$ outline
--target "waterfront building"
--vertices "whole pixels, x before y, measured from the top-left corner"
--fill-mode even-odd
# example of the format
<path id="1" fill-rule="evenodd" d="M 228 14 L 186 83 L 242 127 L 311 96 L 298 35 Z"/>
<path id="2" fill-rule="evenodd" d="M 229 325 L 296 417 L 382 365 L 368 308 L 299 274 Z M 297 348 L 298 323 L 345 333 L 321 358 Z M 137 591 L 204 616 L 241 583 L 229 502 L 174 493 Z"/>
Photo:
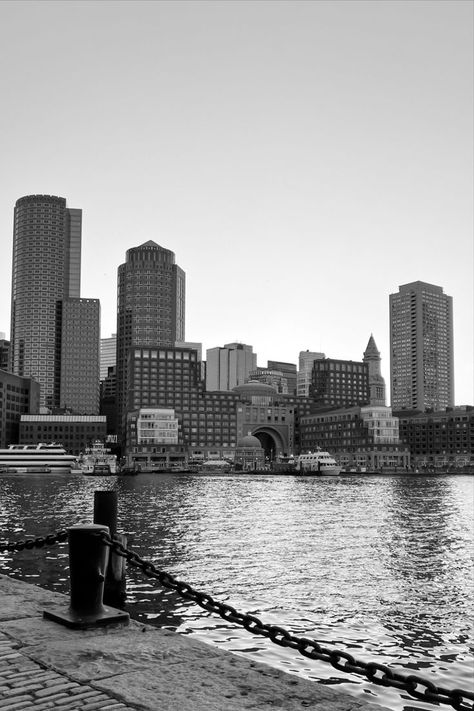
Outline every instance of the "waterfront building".
<path id="1" fill-rule="evenodd" d="M 235 470 L 246 471 L 262 470 L 266 467 L 265 452 L 258 438 L 251 435 L 249 430 L 248 434 L 243 437 L 238 441 L 235 453 Z"/>
<path id="2" fill-rule="evenodd" d="M 311 377 L 314 362 L 325 358 L 325 353 L 313 352 L 306 350 L 299 353 L 297 380 L 297 389 L 296 393 L 298 397 L 308 397 L 310 393 Z"/>
<path id="3" fill-rule="evenodd" d="M 206 375 L 206 365 L 202 358 L 202 343 L 198 342 L 178 341 L 173 345 L 178 348 L 188 348 L 195 350 L 197 353 L 198 361 L 201 366 L 201 372 L 200 376 L 202 381 L 205 381 Z"/>
<path id="4" fill-rule="evenodd" d="M 236 386 L 244 384 L 248 378 L 250 372 L 255 370 L 257 366 L 257 354 L 253 354 L 253 346 L 240 343 L 229 343 L 221 347 L 210 348 L 206 352 L 206 390 L 211 391 L 230 391 Z"/>
<path id="5" fill-rule="evenodd" d="M 191 458 L 206 459 L 210 456 L 232 459 L 235 453 L 237 422 L 237 396 L 231 392 L 206 392 L 201 377 L 201 367 L 196 349 L 188 348 L 165 347 L 158 345 L 147 347 L 129 347 L 127 354 L 127 377 L 128 389 L 125 410 L 131 413 L 143 408 L 173 409 L 178 422 L 178 445 L 183 447 L 182 451 Z M 129 438 L 126 443 L 126 454 L 134 445 Z"/>
<path id="6" fill-rule="evenodd" d="M 294 406 L 286 401 L 285 396 L 279 394 L 273 386 L 257 381 L 251 381 L 242 385 L 234 387 L 233 391 L 238 398 L 237 411 L 237 439 L 240 440 L 249 433 L 258 439 L 264 450 L 266 458 L 271 461 L 280 456 L 287 456 L 295 452 Z"/>
<path id="7" fill-rule="evenodd" d="M 0 370 L 10 371 L 10 341 L 5 339 L 5 333 L 0 332 Z"/>
<path id="8" fill-rule="evenodd" d="M 61 357 L 60 408 L 82 414 L 95 415 L 99 413 L 99 402 L 100 398 L 99 379 L 100 307 L 100 302 L 96 299 L 64 299 L 62 304 Z"/>
<path id="9" fill-rule="evenodd" d="M 316 412 L 301 418 L 300 429 L 301 445 L 302 451 L 314 451 L 317 447 L 330 452 L 340 465 L 347 469 L 357 468 L 374 471 L 386 468 L 406 471 L 410 466 L 410 450 L 400 439 L 398 418 L 394 416 L 390 407 L 376 406 L 358 407 L 360 406 Z"/>
<path id="10" fill-rule="evenodd" d="M 40 385 L 32 378 L 21 377 L 0 369 L 0 448 L 4 448 L 11 444 L 20 444 L 20 419 L 23 414 L 39 412 L 40 404 Z"/>
<path id="11" fill-rule="evenodd" d="M 474 406 L 457 406 L 441 410 L 420 412 L 401 410 L 395 412 L 399 420 L 400 439 L 409 447 L 411 454 L 412 466 L 420 471 L 464 467 L 469 466 L 474 468 Z"/>
<path id="12" fill-rule="evenodd" d="M 61 444 L 69 454 L 78 455 L 97 441 L 106 441 L 106 417 L 99 415 L 60 414 L 56 415 L 46 414 L 28 414 L 21 416 L 20 425 L 20 440 L 21 444 L 54 443 Z"/>
<path id="13" fill-rule="evenodd" d="M 100 339 L 100 381 L 102 381 L 108 376 L 109 368 L 116 367 L 116 357 L 117 339 L 116 334 L 113 334 L 109 337 Z"/>
<path id="14" fill-rule="evenodd" d="M 117 389 L 118 433 L 121 440 L 125 439 L 128 385 L 127 378 L 127 358 L 130 347 L 173 347 L 177 341 L 184 341 L 185 319 L 185 275 L 182 269 L 176 265 L 174 253 L 150 240 L 140 246 L 127 250 L 125 262 L 118 267 L 117 328 Z M 139 403 L 140 407 L 147 403 Z"/>
<path id="15" fill-rule="evenodd" d="M 127 465 L 135 469 L 141 469 L 151 471 L 155 470 L 166 469 L 176 464 L 185 464 L 187 459 L 186 448 L 179 444 L 178 430 L 179 426 L 174 410 L 170 408 L 152 408 L 148 407 L 127 413 L 127 436 L 128 448 Z"/>
<path id="16" fill-rule="evenodd" d="M 428 408 L 438 410 L 454 406 L 453 310 L 452 297 L 443 293 L 443 288 L 420 281 L 416 281 L 399 287 L 399 292 L 389 295 L 390 319 L 390 352 L 391 404 L 395 411 L 403 408 L 423 410 Z"/>
<path id="17" fill-rule="evenodd" d="M 278 393 L 283 394 L 288 394 L 288 382 L 282 371 L 256 367 L 258 368 L 255 370 L 250 372 L 247 381 L 261 382 L 270 385 L 275 388 Z"/>
<path id="18" fill-rule="evenodd" d="M 59 408 L 61 401 L 61 367 L 63 312 L 64 300 L 80 298 L 82 213 L 81 209 L 67 208 L 65 198 L 47 195 L 29 195 L 17 200 L 14 213 L 11 316 L 11 369 L 14 374 L 24 377 L 34 377 L 41 385 L 41 407 L 51 409 Z M 85 388 L 89 387 L 89 383 L 83 382 Z"/>
<path id="19" fill-rule="evenodd" d="M 288 390 L 288 394 L 295 397 L 297 393 L 297 368 L 296 364 L 289 363 L 273 360 L 267 360 L 267 368 L 270 370 L 274 370 L 282 373 L 285 378 L 286 378 Z"/>
<path id="20" fill-rule="evenodd" d="M 370 401 L 369 372 L 369 361 L 361 362 L 326 358 L 314 360 L 311 377 L 310 396 L 318 408 L 336 408 L 368 405 Z"/>
<path id="21" fill-rule="evenodd" d="M 381 358 L 372 334 L 370 335 L 369 341 L 363 356 L 363 362 L 368 364 L 369 404 L 375 406 L 386 406 L 386 394 L 385 381 L 381 373 Z"/>

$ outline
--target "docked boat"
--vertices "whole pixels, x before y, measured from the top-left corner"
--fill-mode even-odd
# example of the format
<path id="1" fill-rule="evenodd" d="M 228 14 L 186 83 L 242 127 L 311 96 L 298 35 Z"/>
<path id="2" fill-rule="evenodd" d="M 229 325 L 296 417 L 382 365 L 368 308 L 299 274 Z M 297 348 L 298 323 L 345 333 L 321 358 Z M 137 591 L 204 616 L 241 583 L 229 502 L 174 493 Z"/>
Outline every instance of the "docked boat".
<path id="1" fill-rule="evenodd" d="M 0 471 L 3 473 L 26 474 L 65 473 L 70 473 L 76 462 L 76 457 L 67 453 L 62 445 L 54 443 L 49 444 L 41 443 L 36 444 L 14 444 L 0 450 Z"/>
<path id="2" fill-rule="evenodd" d="M 342 466 L 338 465 L 335 459 L 329 453 L 318 448 L 315 452 L 310 452 L 298 455 L 295 459 L 295 468 L 294 473 L 302 475 L 323 476 L 336 476 L 340 474 L 342 470 Z"/>
<path id="3" fill-rule="evenodd" d="M 96 440 L 91 446 L 85 449 L 83 453 L 79 456 L 78 463 L 79 468 L 82 473 L 88 475 L 109 475 L 117 473 L 117 459 L 116 455 L 112 454 L 110 449 L 106 448 L 102 441 Z"/>

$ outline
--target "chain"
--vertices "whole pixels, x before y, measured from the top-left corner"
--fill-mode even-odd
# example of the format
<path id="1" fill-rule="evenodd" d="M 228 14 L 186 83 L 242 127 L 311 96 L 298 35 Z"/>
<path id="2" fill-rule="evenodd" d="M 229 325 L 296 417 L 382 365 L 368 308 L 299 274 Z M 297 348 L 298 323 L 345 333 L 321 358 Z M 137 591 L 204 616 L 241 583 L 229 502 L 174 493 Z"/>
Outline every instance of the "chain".
<path id="1" fill-rule="evenodd" d="M 173 575 L 157 569 L 153 563 L 145 561 L 141 557 L 129 550 L 118 541 L 111 538 L 106 531 L 101 531 L 96 534 L 117 554 L 125 558 L 130 565 L 141 570 L 148 577 L 157 579 L 164 587 L 175 591 L 185 599 L 194 602 L 207 611 L 217 614 L 225 620 L 242 626 L 249 632 L 266 637 L 279 646 L 292 648 L 308 658 L 329 663 L 340 671 L 364 676 L 371 682 L 384 686 L 389 686 L 406 691 L 412 696 L 423 701 L 435 704 L 442 703 L 450 705 L 458 711 L 474 711 L 474 703 L 468 703 L 467 699 L 474 701 L 474 693 L 463 689 L 448 689 L 436 685 L 432 682 L 415 674 L 407 675 L 401 674 L 386 666 L 375 662 L 367 663 L 356 659 L 347 652 L 323 647 L 311 639 L 294 635 L 283 628 L 275 625 L 263 623 L 259 618 L 249 614 L 243 614 L 230 605 L 214 600 L 211 595 L 197 591 L 190 585 L 177 579 Z"/>
<path id="2" fill-rule="evenodd" d="M 0 552 L 7 551 L 16 551 L 31 550 L 35 548 L 41 548 L 45 546 L 53 545 L 53 544 L 66 541 L 68 538 L 68 530 L 62 529 L 53 534 L 49 534 L 43 537 L 29 538 L 10 543 L 0 543 Z"/>

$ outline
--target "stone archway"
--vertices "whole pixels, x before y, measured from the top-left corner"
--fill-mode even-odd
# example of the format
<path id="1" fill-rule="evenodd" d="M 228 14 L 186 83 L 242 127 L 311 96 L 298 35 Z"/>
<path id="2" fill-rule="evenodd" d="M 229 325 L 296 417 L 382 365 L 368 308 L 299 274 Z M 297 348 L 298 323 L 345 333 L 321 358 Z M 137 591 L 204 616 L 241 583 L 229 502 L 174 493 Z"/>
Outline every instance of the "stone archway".
<path id="1" fill-rule="evenodd" d="M 250 433 L 259 440 L 264 451 L 266 460 L 271 462 L 275 460 L 275 458 L 284 452 L 284 443 L 279 432 L 269 427 L 260 427 Z"/>

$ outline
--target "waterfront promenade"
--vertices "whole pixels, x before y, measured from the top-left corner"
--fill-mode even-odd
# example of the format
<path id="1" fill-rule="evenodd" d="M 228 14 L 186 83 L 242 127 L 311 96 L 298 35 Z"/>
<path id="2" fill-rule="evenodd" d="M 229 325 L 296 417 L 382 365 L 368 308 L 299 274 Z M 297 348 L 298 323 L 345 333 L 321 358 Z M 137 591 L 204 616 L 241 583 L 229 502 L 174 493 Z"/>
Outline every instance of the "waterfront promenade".
<path id="1" fill-rule="evenodd" d="M 0 711 L 42 711 L 48 709 L 67 711 L 202 711 L 278 710 L 294 711 L 306 708 L 333 711 L 382 711 L 382 706 L 364 702 L 315 682 L 298 677 L 175 633 L 130 621 L 130 625 L 75 631 L 43 618 L 43 610 L 68 606 L 69 597 L 0 575 Z"/>

